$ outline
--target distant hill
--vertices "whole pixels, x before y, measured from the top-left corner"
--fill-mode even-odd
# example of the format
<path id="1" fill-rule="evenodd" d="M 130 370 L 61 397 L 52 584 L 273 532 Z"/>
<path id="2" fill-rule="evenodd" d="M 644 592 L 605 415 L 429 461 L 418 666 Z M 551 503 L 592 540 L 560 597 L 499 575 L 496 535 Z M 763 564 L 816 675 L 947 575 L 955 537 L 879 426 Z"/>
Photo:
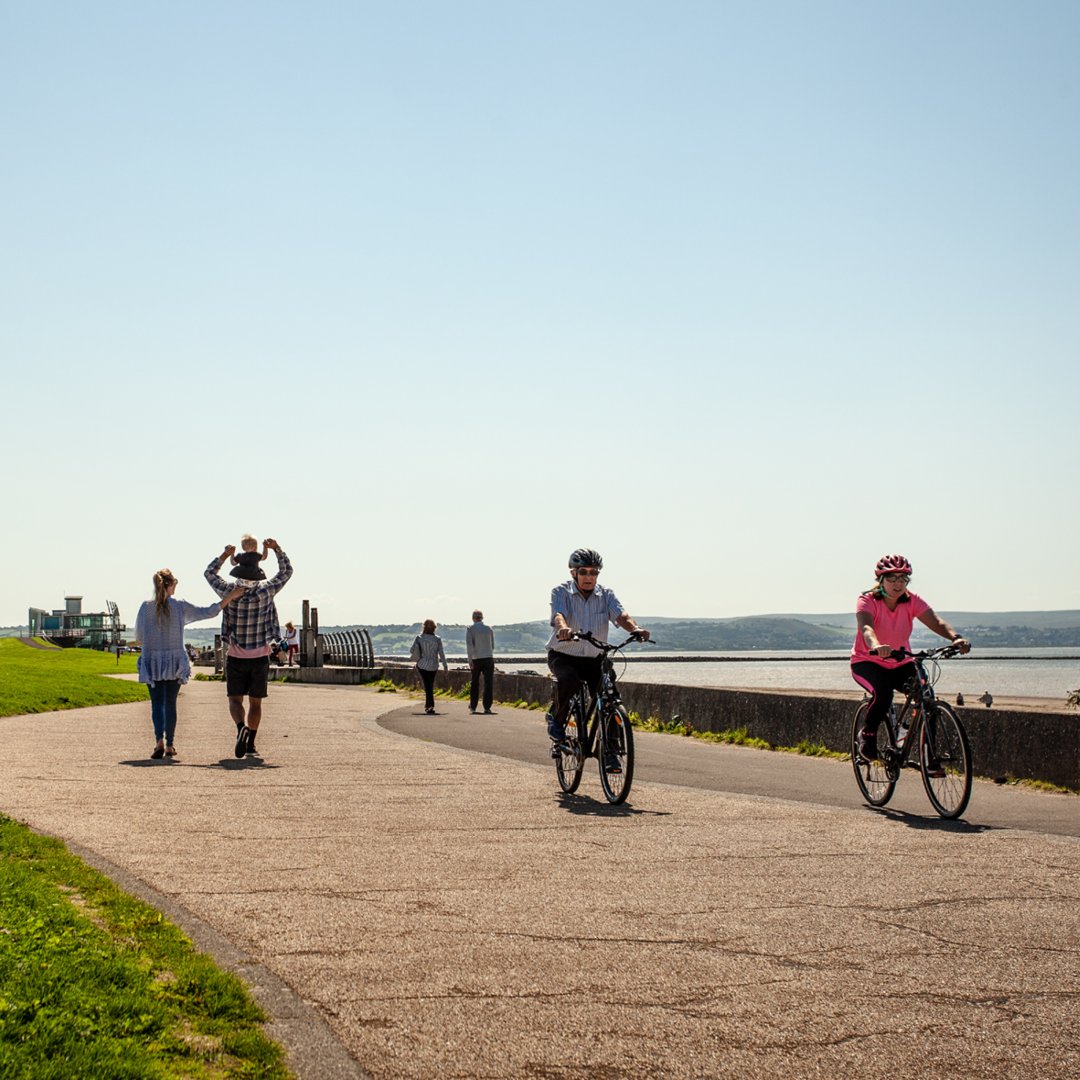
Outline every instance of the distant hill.
<path id="1" fill-rule="evenodd" d="M 939 611 L 940 616 L 958 628 L 975 626 L 984 627 L 1027 627 L 1038 630 L 1063 629 L 1074 629 L 1080 627 L 1080 610 L 1068 609 L 1052 611 L 979 612 L 961 611 Z M 817 625 L 832 626 L 854 631 L 855 617 L 853 612 L 821 614 L 794 613 L 773 615 L 772 618 L 793 619 Z"/>
<path id="2" fill-rule="evenodd" d="M 825 649 L 843 647 L 850 636 L 843 632 L 815 626 L 798 620 L 767 617 L 746 617 L 722 620 L 640 619 L 641 624 L 652 627 L 660 646 L 666 650 L 689 651 L 771 649 Z M 543 653 L 551 631 L 546 621 L 494 626 L 497 652 L 503 654 Z M 413 639 L 420 629 L 419 623 L 409 626 L 368 626 L 376 654 L 407 653 Z M 465 653 L 466 626 L 441 624 L 438 631 L 448 652 Z M 617 632 L 613 632 L 612 640 L 618 640 Z M 340 628 L 325 628 L 328 633 Z"/>
<path id="3" fill-rule="evenodd" d="M 651 628 L 662 649 L 684 652 L 798 649 L 808 650 L 848 648 L 853 638 L 855 622 L 853 613 L 785 614 L 717 619 L 686 619 L 658 616 L 641 617 L 639 622 Z M 942 612 L 943 617 L 959 630 L 970 636 L 980 650 L 1007 647 L 1080 647 L 1080 610 L 1044 612 Z M 498 653 L 519 655 L 542 653 L 551 631 L 545 620 L 494 626 Z M 377 655 L 405 655 L 421 624 L 367 625 Z M 438 629 L 448 653 L 464 654 L 466 626 L 442 624 Z M 216 627 L 185 629 L 185 639 L 193 644 L 212 643 Z M 940 640 L 917 622 L 912 643 L 919 644 Z M 359 624 L 319 627 L 325 633 L 359 628 Z"/>
<path id="4" fill-rule="evenodd" d="M 977 648 L 1080 647 L 1080 610 L 1067 609 L 1054 611 L 985 612 L 941 611 L 940 616 L 957 630 L 970 637 Z M 843 629 L 849 636 L 854 634 L 855 620 L 854 613 L 824 615 L 806 614 L 779 615 L 775 618 L 802 620 L 818 626 Z M 934 634 L 917 622 L 912 637 L 913 644 L 922 644 L 939 640 Z"/>

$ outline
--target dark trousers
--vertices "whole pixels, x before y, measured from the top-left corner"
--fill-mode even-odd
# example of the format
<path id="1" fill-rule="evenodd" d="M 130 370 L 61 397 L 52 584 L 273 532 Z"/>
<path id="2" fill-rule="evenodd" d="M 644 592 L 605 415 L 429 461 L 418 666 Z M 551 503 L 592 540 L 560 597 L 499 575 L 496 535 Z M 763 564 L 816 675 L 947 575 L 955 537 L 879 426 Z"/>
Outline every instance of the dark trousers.
<path id="1" fill-rule="evenodd" d="M 494 657 L 475 659 L 472 663 L 470 690 L 470 708 L 475 710 L 480 696 L 480 684 L 482 676 L 484 685 L 483 694 L 483 705 L 485 710 L 490 710 L 493 699 L 493 687 Z"/>
<path id="2" fill-rule="evenodd" d="M 602 673 L 600 656 L 590 657 L 574 656 L 552 650 L 548 654 L 548 666 L 556 681 L 552 694 L 551 714 L 552 718 L 549 722 L 549 736 L 560 740 L 565 735 L 565 723 L 572 698 L 582 682 L 586 683 L 594 697 L 598 694 Z"/>
<path id="3" fill-rule="evenodd" d="M 434 709 L 434 686 L 436 670 L 430 670 L 418 668 L 425 690 L 425 708 Z"/>
<path id="4" fill-rule="evenodd" d="M 887 714 L 893 702 L 894 691 L 903 690 L 905 686 L 914 675 L 914 666 L 909 663 L 892 668 L 886 668 L 869 661 L 860 661 L 851 665 L 852 675 L 856 682 L 872 695 L 864 730 L 876 733 L 881 721 Z"/>

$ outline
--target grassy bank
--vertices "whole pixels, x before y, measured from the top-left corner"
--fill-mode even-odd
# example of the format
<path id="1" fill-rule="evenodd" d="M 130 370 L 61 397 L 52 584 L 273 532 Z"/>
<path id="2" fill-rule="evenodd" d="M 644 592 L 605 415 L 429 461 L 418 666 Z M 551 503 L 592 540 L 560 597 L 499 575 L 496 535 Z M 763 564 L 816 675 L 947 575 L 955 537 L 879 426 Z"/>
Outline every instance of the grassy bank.
<path id="1" fill-rule="evenodd" d="M 258 1027 L 263 1015 L 238 979 L 217 969 L 209 959 L 195 952 L 186 938 L 155 910 L 118 890 L 109 880 L 69 854 L 59 841 L 39 836 L 0 814 L 0 1076 L 23 1077 L 165 1078 L 288 1077 L 281 1050 Z"/>
<path id="2" fill-rule="evenodd" d="M 138 683 L 102 677 L 108 674 L 136 672 L 136 657 L 129 655 L 120 656 L 118 663 L 114 654 L 85 649 L 37 649 L 14 639 L 0 639 L 0 717 L 108 704 L 147 700 L 147 689 Z"/>

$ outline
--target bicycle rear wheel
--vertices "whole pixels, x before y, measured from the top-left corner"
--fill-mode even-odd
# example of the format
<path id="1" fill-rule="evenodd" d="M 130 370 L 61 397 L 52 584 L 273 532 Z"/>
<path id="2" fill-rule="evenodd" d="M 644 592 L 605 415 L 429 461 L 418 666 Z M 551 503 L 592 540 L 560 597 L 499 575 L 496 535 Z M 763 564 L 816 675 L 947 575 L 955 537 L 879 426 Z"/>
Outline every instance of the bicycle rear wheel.
<path id="1" fill-rule="evenodd" d="M 565 725 L 565 737 L 561 751 L 555 759 L 557 778 L 562 791 L 568 794 L 576 791 L 581 781 L 584 766 L 583 743 L 585 732 L 585 712 L 580 693 L 574 695 Z"/>
<path id="2" fill-rule="evenodd" d="M 970 745 L 961 721 L 950 705 L 937 701 L 924 717 L 920 741 L 920 763 L 925 789 L 930 801 L 940 816 L 947 819 L 959 817 L 965 810 L 970 797 L 972 782 L 972 767 Z"/>
<path id="3" fill-rule="evenodd" d="M 599 721 L 600 748 L 599 759 L 601 784 L 608 803 L 621 804 L 628 796 L 632 785 L 634 765 L 634 753 L 632 727 L 626 709 L 620 704 L 604 711 Z"/>
<path id="4" fill-rule="evenodd" d="M 859 735 L 864 726 L 869 707 L 869 702 L 863 702 L 857 710 L 852 724 L 850 755 L 858 786 L 865 800 L 871 805 L 877 807 L 884 806 L 891 798 L 896 786 L 895 772 L 890 772 L 883 760 L 867 760 L 859 754 Z M 887 722 L 883 722 L 878 728 L 878 738 L 888 743 Z"/>

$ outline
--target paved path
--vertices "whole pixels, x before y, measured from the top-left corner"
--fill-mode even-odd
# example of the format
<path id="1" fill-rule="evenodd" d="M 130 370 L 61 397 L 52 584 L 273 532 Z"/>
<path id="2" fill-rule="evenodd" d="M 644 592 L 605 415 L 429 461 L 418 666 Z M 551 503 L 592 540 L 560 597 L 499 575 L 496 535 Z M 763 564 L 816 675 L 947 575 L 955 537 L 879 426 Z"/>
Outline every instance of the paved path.
<path id="1" fill-rule="evenodd" d="M 857 788 L 849 761 L 768 752 L 636 730 L 636 783 L 642 780 L 737 794 L 761 795 L 827 806 L 868 809 Z M 962 820 L 951 827 L 939 821 L 926 796 L 919 772 L 905 769 L 890 804 L 879 813 L 907 818 L 914 827 L 968 829 L 1010 828 L 1080 837 L 1080 796 L 1042 792 L 1023 786 L 999 786 L 988 780 L 975 780 L 969 805 Z M 440 703 L 438 716 L 428 716 L 414 707 L 396 710 L 378 721 L 385 728 L 418 738 L 551 768 L 541 715 L 534 711 L 496 708 L 494 715 L 471 715 L 458 702 Z M 586 788 L 600 791 L 596 763 L 588 762 L 583 782 Z"/>
<path id="2" fill-rule="evenodd" d="M 1080 1074 L 1080 841 L 1007 829 L 959 829 L 903 817 L 640 781 L 628 807 L 608 808 L 593 777 L 574 798 L 555 793 L 551 768 L 452 748 L 385 730 L 376 718 L 409 700 L 358 687 L 273 686 L 260 741 L 263 762 L 236 762 L 220 684 L 191 683 L 180 696 L 179 762 L 151 762 L 149 705 L 137 704 L 0 720 L 0 810 L 80 846 L 153 889 L 220 945 L 266 997 L 278 985 L 275 1033 L 296 1045 L 301 1076 L 347 1076 L 350 1066 L 326 1031 L 374 1078 L 497 1077 L 626 1080 L 638 1077 L 1068 1077 Z"/>

